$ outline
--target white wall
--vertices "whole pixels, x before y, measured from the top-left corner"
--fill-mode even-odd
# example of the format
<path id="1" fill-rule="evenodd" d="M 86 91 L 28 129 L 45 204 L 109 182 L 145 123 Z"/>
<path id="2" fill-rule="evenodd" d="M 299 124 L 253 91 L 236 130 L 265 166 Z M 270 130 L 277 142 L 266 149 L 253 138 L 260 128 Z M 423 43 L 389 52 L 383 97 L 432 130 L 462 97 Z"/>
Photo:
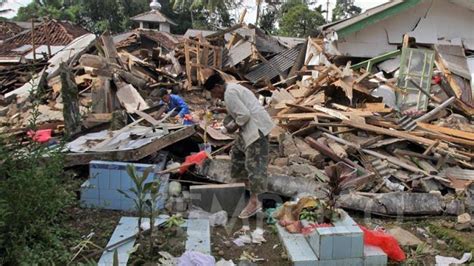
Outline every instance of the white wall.
<path id="1" fill-rule="evenodd" d="M 160 23 L 159 26 L 159 30 L 163 32 L 168 32 L 169 34 L 170 30 L 170 24 L 168 23 Z"/>
<path id="2" fill-rule="evenodd" d="M 474 41 L 474 11 L 454 4 L 447 0 L 424 0 L 424 2 L 408 10 L 368 26 L 362 30 L 339 39 L 337 45 L 339 51 L 343 54 L 358 57 L 373 57 L 396 49 L 398 44 L 402 43 L 403 35 L 407 33 L 417 39 L 417 43 L 426 44 L 431 44 L 448 41 L 452 39 L 461 39 L 468 42 Z"/>

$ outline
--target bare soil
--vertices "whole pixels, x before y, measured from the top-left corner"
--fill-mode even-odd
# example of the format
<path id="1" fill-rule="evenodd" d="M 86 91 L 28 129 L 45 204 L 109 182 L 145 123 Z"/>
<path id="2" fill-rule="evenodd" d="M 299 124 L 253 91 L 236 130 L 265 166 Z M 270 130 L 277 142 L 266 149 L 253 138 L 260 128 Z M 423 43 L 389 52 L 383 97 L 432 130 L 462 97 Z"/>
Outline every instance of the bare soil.
<path id="1" fill-rule="evenodd" d="M 242 219 L 231 219 L 227 227 L 219 227 L 211 228 L 211 244 L 212 254 L 216 259 L 217 262 L 222 258 L 226 260 L 233 260 L 234 263 L 238 264 L 239 259 L 244 251 L 249 253 L 256 257 L 263 259 L 263 261 L 254 262 L 260 265 L 292 265 L 287 259 L 287 255 L 278 236 L 275 226 L 269 225 L 263 222 L 262 226 L 265 231 L 264 236 L 266 242 L 259 244 L 247 244 L 241 248 L 232 242 L 234 233 L 243 227 Z M 254 218 L 249 220 L 247 225 L 250 226 L 251 231 L 256 230 L 256 220 Z"/>
<path id="2" fill-rule="evenodd" d="M 426 244 L 420 247 L 403 247 L 407 257 L 406 264 L 415 265 L 434 265 L 434 259 L 435 255 L 450 256 L 460 258 L 464 252 L 474 252 L 474 231 L 458 231 L 452 228 L 456 217 L 441 217 L 398 221 L 394 219 L 384 219 L 372 218 L 368 219 L 351 214 L 357 222 L 369 228 L 380 226 L 387 228 L 399 226 L 420 238 Z M 267 242 L 260 244 L 250 244 L 240 247 L 233 243 L 234 233 L 242 228 L 243 222 L 239 219 L 230 219 L 226 227 L 217 227 L 211 228 L 211 248 L 212 254 L 218 262 L 221 258 L 232 261 L 238 265 L 240 257 L 244 251 L 264 260 L 255 263 L 261 265 L 290 265 L 274 226 L 268 225 L 264 222 L 259 222 L 265 231 L 264 237 Z M 106 210 L 84 209 L 76 207 L 66 211 L 69 218 L 65 226 L 73 229 L 76 233 L 65 240 L 71 248 L 75 246 L 87 236 L 92 233 L 91 242 L 100 247 L 105 247 L 114 229 L 122 216 L 133 216 L 133 213 Z M 163 238 L 157 238 L 158 249 L 166 251 L 175 256 L 181 255 L 184 248 L 185 235 L 174 237 L 165 232 L 159 235 Z M 97 262 L 100 257 L 100 253 L 92 255 L 101 249 L 88 244 L 74 262 L 86 262 L 85 258 Z M 246 224 L 250 226 L 251 230 L 256 229 L 257 219 L 250 219 Z M 149 261 L 148 252 L 144 250 L 142 259 L 135 262 L 140 265 L 145 260 Z M 391 261 L 390 265 L 398 265 Z"/>
<path id="3" fill-rule="evenodd" d="M 153 233 L 153 238 L 154 244 L 152 252 L 150 249 L 150 235 L 146 235 L 138 242 L 139 246 L 138 250 L 130 256 L 128 264 L 133 265 L 143 265 L 153 263 L 157 263 L 161 257 L 158 252 L 161 251 L 166 252 L 176 257 L 181 256 L 185 251 L 185 244 L 187 237 L 186 233 L 185 228 L 179 227 L 174 227 L 172 228 L 161 228 L 157 231 Z"/>

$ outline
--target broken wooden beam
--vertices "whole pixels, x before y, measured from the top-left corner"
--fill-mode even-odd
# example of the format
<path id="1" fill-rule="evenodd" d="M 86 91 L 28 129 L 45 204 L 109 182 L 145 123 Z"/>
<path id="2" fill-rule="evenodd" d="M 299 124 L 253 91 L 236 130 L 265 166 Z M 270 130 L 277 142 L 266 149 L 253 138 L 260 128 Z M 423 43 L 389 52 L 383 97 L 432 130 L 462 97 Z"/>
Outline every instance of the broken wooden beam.
<path id="1" fill-rule="evenodd" d="M 400 138 L 420 144 L 429 146 L 433 144 L 435 141 L 427 138 L 419 137 L 403 131 L 393 130 L 378 127 L 366 124 L 363 124 L 349 120 L 344 120 L 343 123 L 350 126 L 364 130 L 393 137 Z"/>

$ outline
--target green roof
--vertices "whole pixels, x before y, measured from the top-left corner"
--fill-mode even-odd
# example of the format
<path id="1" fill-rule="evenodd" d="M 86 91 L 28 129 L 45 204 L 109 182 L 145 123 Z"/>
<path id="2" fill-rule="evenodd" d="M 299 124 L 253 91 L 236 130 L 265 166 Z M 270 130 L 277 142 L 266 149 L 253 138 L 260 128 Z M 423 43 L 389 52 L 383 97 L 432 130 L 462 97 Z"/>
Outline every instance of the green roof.
<path id="1" fill-rule="evenodd" d="M 389 2 L 368 10 L 367 11 L 349 19 L 344 20 L 330 24 L 325 27 L 323 25 L 323 30 L 328 31 L 336 31 L 339 37 L 343 37 L 355 32 L 362 30 L 368 26 L 402 12 L 417 5 L 423 1 L 421 0 L 393 0 Z"/>

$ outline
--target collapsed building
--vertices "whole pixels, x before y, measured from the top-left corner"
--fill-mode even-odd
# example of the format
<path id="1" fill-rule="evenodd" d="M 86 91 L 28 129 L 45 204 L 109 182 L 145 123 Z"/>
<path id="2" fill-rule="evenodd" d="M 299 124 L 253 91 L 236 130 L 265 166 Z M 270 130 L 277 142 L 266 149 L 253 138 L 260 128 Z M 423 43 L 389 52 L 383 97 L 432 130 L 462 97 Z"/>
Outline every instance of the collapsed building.
<path id="1" fill-rule="evenodd" d="M 230 176 L 231 163 L 229 153 L 235 136 L 221 133 L 222 118 L 217 114 L 208 121 L 207 110 L 215 104 L 201 86 L 212 73 L 220 73 L 226 81 L 238 82 L 252 89 L 273 118 L 276 126 L 270 135 L 272 145 L 269 169 L 269 191 L 286 198 L 299 197 L 304 193 L 323 198 L 335 171 L 344 181 L 338 207 L 386 216 L 457 215 L 474 211 L 474 167 L 472 163 L 474 139 L 472 92 L 474 88 L 473 54 L 474 34 L 470 27 L 474 21 L 472 2 L 459 0 L 394 0 L 349 19 L 321 26 L 322 36 L 302 39 L 270 36 L 256 26 L 243 23 L 218 31 L 189 30 L 182 37 L 168 32 L 173 22 L 155 9 L 132 18 L 140 24 L 139 28 L 113 36 L 108 33 L 96 36 L 65 22 L 51 21 L 6 39 L 0 50 L 9 65 L 0 71 L 0 92 L 2 99 L 0 114 L 1 132 L 19 138 L 32 138 L 27 134 L 35 92 L 41 91 L 40 117 L 35 118 L 39 129 L 50 133 L 45 143 L 54 137 L 68 136 L 65 153 L 67 167 L 89 166 L 90 174 L 81 188 L 81 200 L 84 206 L 128 211 L 132 205 L 115 188 L 128 189 L 131 183 L 124 170 L 126 164 L 133 163 L 142 168 L 155 164 L 165 192 L 170 181 L 179 174 L 165 170 L 169 162 L 184 161 L 186 156 L 210 144 L 213 157 L 202 164 L 188 169 L 177 179 L 186 186 L 211 184 L 223 189 L 232 188 L 244 193 L 243 187 L 236 189 Z M 178 93 L 190 104 L 194 125 L 183 125 L 166 116 L 158 93 L 162 88 Z M 160 204 L 173 213 L 189 211 L 184 194 L 163 199 Z M 235 206 L 223 206 L 235 212 Z M 26 71 L 33 64 L 36 71 Z"/>

